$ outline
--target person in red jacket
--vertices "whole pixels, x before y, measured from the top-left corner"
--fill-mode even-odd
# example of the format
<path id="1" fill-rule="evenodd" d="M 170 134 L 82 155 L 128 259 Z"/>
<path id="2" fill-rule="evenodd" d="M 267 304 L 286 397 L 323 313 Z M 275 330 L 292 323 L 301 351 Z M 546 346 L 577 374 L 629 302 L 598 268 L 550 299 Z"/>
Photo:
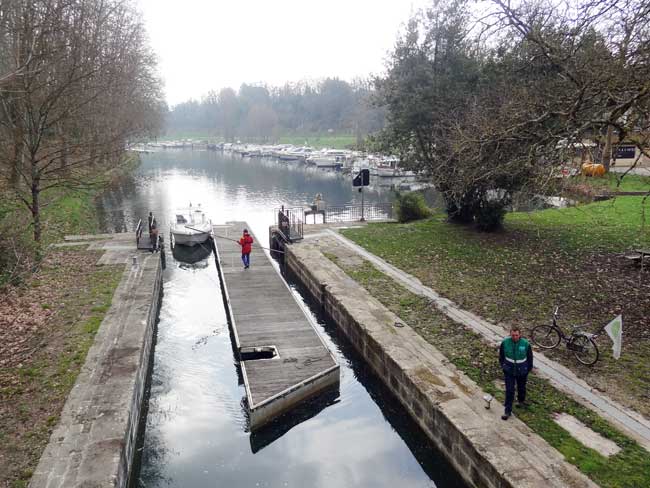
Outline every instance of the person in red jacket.
<path id="1" fill-rule="evenodd" d="M 238 242 L 242 248 L 242 261 L 244 265 L 244 269 L 249 268 L 250 264 L 250 255 L 252 248 L 253 239 L 249 234 L 247 229 L 244 229 L 242 236 Z"/>

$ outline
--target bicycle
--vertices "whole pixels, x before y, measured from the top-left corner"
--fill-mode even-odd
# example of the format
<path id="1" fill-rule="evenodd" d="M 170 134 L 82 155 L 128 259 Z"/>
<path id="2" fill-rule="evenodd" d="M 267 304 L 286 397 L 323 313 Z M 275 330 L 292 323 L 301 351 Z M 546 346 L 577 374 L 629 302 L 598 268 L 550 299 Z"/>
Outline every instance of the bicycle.
<path id="1" fill-rule="evenodd" d="M 553 316 L 552 325 L 539 325 L 534 327 L 531 332 L 531 338 L 534 344 L 543 349 L 555 349 L 561 342 L 565 342 L 567 350 L 572 351 L 577 360 L 582 364 L 590 366 L 596 363 L 599 358 L 599 352 L 595 340 L 600 334 L 595 334 L 589 333 L 574 326 L 570 335 L 566 335 L 557 323 L 559 307 L 556 307 Z"/>

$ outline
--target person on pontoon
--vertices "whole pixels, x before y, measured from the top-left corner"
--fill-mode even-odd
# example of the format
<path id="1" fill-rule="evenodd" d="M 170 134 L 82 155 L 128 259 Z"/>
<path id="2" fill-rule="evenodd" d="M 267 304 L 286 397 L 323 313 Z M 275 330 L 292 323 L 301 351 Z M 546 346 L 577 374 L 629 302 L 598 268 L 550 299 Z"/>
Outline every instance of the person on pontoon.
<path id="1" fill-rule="evenodd" d="M 248 269 L 250 266 L 250 255 L 252 248 L 253 239 L 250 235 L 247 229 L 244 229 L 242 236 L 238 242 L 242 249 L 242 261 L 244 265 L 244 269 Z"/>

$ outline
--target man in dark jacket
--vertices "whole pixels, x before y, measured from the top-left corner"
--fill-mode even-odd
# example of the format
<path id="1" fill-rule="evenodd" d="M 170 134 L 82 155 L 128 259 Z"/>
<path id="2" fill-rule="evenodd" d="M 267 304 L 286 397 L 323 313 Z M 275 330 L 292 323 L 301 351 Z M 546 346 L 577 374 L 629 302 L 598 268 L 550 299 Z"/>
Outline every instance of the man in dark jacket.
<path id="1" fill-rule="evenodd" d="M 242 261 L 244 265 L 244 269 L 249 268 L 250 264 L 250 255 L 252 248 L 253 239 L 250 235 L 247 229 L 244 229 L 242 237 L 240 238 L 239 243 L 242 248 Z"/>
<path id="2" fill-rule="evenodd" d="M 521 337 L 521 330 L 517 327 L 512 327 L 509 337 L 503 340 L 500 346 L 499 361 L 505 376 L 506 393 L 505 406 L 505 411 L 501 418 L 505 421 L 511 416 L 516 386 L 517 392 L 518 406 L 525 407 L 527 374 L 533 369 L 533 353 L 529 342 Z"/>

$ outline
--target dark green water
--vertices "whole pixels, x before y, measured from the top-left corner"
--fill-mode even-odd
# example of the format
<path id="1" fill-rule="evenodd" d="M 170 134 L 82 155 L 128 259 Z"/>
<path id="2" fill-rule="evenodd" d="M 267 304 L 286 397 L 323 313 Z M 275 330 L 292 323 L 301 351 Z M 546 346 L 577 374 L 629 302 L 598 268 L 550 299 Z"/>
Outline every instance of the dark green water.
<path id="1" fill-rule="evenodd" d="M 164 279 L 164 296 L 159 320 L 144 435 L 140 446 L 141 464 L 133 486 L 142 487 L 407 487 L 466 487 L 459 477 L 331 324 L 311 310 L 297 289 L 291 287 L 341 365 L 341 389 L 322 396 L 285 416 L 255 435 L 247 431 L 245 413 L 241 402 L 245 395 L 233 354 L 216 271 L 212 255 L 191 265 L 178 261 L 169 252 Z M 208 152 L 172 151 L 143 155 L 143 163 L 134 179 L 107 195 L 100 204 L 106 231 L 133 230 L 136 220 L 153 210 L 166 236 L 166 224 L 177 208 L 200 203 L 215 223 L 245 219 L 262 241 L 273 221 L 274 207 L 310 203 L 316 193 L 321 193 L 329 204 L 340 205 L 355 201 L 359 196 L 343 178 L 298 166 Z M 380 188 L 366 192 L 367 201 L 388 201 L 391 193 Z"/>

